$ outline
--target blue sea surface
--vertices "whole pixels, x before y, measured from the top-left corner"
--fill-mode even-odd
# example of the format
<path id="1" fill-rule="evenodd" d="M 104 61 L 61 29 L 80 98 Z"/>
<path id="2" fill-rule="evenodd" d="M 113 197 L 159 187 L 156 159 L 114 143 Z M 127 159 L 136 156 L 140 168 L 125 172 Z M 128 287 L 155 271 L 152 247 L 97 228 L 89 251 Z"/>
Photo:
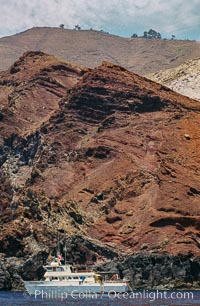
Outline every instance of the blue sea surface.
<path id="1" fill-rule="evenodd" d="M 81 296 L 54 297 L 47 298 L 43 297 L 37 297 L 33 296 L 31 297 L 25 292 L 8 292 L 0 291 L 0 306 L 34 306 L 39 305 L 58 306 L 62 305 L 77 306 L 84 306 L 88 305 L 91 306 L 95 305 L 104 306 L 135 306 L 139 305 L 144 306 L 174 306 L 179 305 L 183 306 L 192 305 L 200 305 L 200 291 L 189 291 L 193 298 L 187 299 L 182 298 L 174 300 L 170 298 L 170 291 L 167 292 L 167 298 L 160 298 L 160 296 L 154 299 L 156 297 L 156 293 L 151 292 L 150 296 L 141 298 L 134 299 L 132 295 L 123 297 L 122 295 L 118 296 L 112 296 L 104 295 L 96 297 L 91 295 L 87 296 Z M 184 293 L 184 291 L 181 292 Z"/>

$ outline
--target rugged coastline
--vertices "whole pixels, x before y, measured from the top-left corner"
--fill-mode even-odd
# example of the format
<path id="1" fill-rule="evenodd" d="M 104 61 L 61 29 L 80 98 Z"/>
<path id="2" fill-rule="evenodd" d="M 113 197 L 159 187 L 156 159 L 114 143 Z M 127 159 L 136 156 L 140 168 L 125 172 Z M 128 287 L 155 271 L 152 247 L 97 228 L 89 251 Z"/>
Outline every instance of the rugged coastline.
<path id="1" fill-rule="evenodd" d="M 200 257 L 195 258 L 190 255 L 181 255 L 173 256 L 165 254 L 137 254 L 135 255 L 131 255 L 124 259 L 114 259 L 113 261 L 109 261 L 104 265 L 96 267 L 97 271 L 109 271 L 119 273 L 120 277 L 124 277 L 130 280 L 130 285 L 133 290 L 139 290 L 143 289 L 154 290 L 156 289 L 161 290 L 197 290 L 200 286 L 199 276 L 200 266 Z M 47 254 L 41 253 L 36 256 L 25 261 L 15 258 L 11 258 L 7 261 L 1 261 L 0 268 L 0 290 L 15 290 L 19 291 L 24 290 L 23 279 L 30 280 L 37 279 L 41 279 L 44 271 L 41 265 Z"/>

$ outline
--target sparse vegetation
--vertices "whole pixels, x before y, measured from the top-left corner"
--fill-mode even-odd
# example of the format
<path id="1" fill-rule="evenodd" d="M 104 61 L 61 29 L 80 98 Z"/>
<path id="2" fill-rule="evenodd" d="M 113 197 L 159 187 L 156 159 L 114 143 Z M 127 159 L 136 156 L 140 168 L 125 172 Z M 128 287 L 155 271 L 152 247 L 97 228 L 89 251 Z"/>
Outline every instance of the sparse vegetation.
<path id="1" fill-rule="evenodd" d="M 160 33 L 152 29 L 148 30 L 150 31 L 144 31 L 144 36 L 142 37 L 147 38 L 151 38 L 149 39 L 153 38 L 160 39 L 162 38 Z"/>
<path id="2" fill-rule="evenodd" d="M 135 33 L 130 37 L 133 38 L 137 38 L 139 36 Z"/>
<path id="3" fill-rule="evenodd" d="M 148 31 L 144 31 L 142 36 L 140 36 L 136 33 L 133 33 L 131 36 L 131 38 L 140 38 L 155 39 L 170 40 L 182 40 L 195 41 L 197 40 L 192 40 L 188 38 L 182 39 L 177 39 L 176 36 L 177 35 L 172 34 L 170 38 L 169 38 L 164 37 L 163 39 L 161 33 L 153 29 L 149 29 Z M 88 29 L 82 29 L 78 24 L 76 25 L 75 25 L 73 29 L 76 30 L 86 30 L 100 32 L 107 34 L 111 34 L 110 33 L 102 29 L 98 30 L 99 29 L 93 29 L 95 28 L 91 27 Z M 64 29 L 65 27 L 65 25 L 60 23 L 59 28 Z"/>
<path id="4" fill-rule="evenodd" d="M 76 25 L 75 25 L 74 29 L 77 30 L 81 30 L 81 28 L 78 24 Z"/>
<path id="5" fill-rule="evenodd" d="M 151 38 L 155 39 L 172 40 L 176 40 L 177 38 L 176 37 L 173 33 L 171 36 L 171 38 L 162 38 L 162 37 L 161 33 L 158 32 L 152 29 L 148 30 L 150 31 L 144 31 L 143 35 L 139 37 L 137 33 L 132 34 L 131 38 L 137 38 L 137 37 L 142 38 L 153 39 Z M 183 39 L 179 39 L 177 40 L 187 40 L 194 41 L 196 40 L 191 40 L 187 38 Z"/>

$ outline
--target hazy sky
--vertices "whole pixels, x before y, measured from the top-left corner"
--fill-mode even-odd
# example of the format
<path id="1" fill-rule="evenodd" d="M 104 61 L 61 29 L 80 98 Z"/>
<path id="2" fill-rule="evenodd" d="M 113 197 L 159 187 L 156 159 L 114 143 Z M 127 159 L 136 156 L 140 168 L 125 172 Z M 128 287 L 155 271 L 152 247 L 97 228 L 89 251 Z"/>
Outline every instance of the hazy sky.
<path id="1" fill-rule="evenodd" d="M 75 24 L 79 24 L 83 29 L 87 29 L 91 27 L 98 30 L 101 29 L 117 35 L 130 37 L 134 33 L 143 34 L 144 31 L 152 28 L 161 33 L 163 37 L 170 37 L 173 33 L 178 38 L 184 39 L 187 38 L 200 40 L 200 0 L 105 0 L 14 0 L 0 0 L 0 36 L 4 36 L 16 33 L 35 26 L 59 26 L 62 22 L 68 28 L 73 28 Z"/>

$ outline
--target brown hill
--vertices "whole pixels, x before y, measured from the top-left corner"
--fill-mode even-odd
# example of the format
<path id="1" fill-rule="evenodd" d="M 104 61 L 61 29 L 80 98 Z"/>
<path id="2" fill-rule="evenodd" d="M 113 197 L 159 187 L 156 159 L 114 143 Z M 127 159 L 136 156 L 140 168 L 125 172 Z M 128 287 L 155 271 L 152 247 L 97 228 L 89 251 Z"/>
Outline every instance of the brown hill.
<path id="1" fill-rule="evenodd" d="M 93 68 L 101 64 L 102 61 L 109 61 L 122 66 L 131 71 L 141 74 L 155 72 L 161 69 L 165 69 L 175 67 L 183 63 L 187 60 L 195 58 L 200 56 L 200 43 L 192 41 L 183 41 L 159 40 L 138 38 L 134 39 L 115 36 L 96 31 L 81 31 L 53 28 L 33 28 L 22 33 L 0 39 L 0 70 L 5 70 L 26 51 L 43 51 L 65 59 L 66 60 L 77 65 L 81 65 Z"/>
<path id="2" fill-rule="evenodd" d="M 119 66 L 105 62 L 100 66 L 92 70 L 73 67 L 45 54 L 32 52 L 26 54 L 6 72 L 1 74 L 0 95 L 3 101 L 0 124 L 1 136 L 0 202 L 1 212 L 0 252 L 8 257 L 15 256 L 20 260 L 43 253 L 48 254 L 55 246 L 58 231 L 69 238 L 80 237 L 71 241 L 71 254 L 73 261 L 90 262 L 98 262 L 118 256 L 128 256 L 134 252 L 150 254 L 154 253 L 175 255 L 182 254 L 198 255 L 199 247 L 200 209 L 199 205 L 200 189 L 199 151 L 200 147 L 199 129 L 200 123 L 200 107 L 199 103 L 176 93 L 163 86 L 132 73 Z M 22 274 L 31 269 L 30 265 L 20 270 Z"/>
<path id="3" fill-rule="evenodd" d="M 196 99 L 200 101 L 200 90 L 199 86 L 200 80 L 200 71 L 199 73 L 200 66 L 200 58 L 198 58 L 186 62 L 182 64 L 177 67 L 171 69 L 163 70 L 157 72 L 155 73 L 149 74 L 146 76 L 156 82 L 160 83 L 167 86 L 173 90 L 191 98 Z"/>

